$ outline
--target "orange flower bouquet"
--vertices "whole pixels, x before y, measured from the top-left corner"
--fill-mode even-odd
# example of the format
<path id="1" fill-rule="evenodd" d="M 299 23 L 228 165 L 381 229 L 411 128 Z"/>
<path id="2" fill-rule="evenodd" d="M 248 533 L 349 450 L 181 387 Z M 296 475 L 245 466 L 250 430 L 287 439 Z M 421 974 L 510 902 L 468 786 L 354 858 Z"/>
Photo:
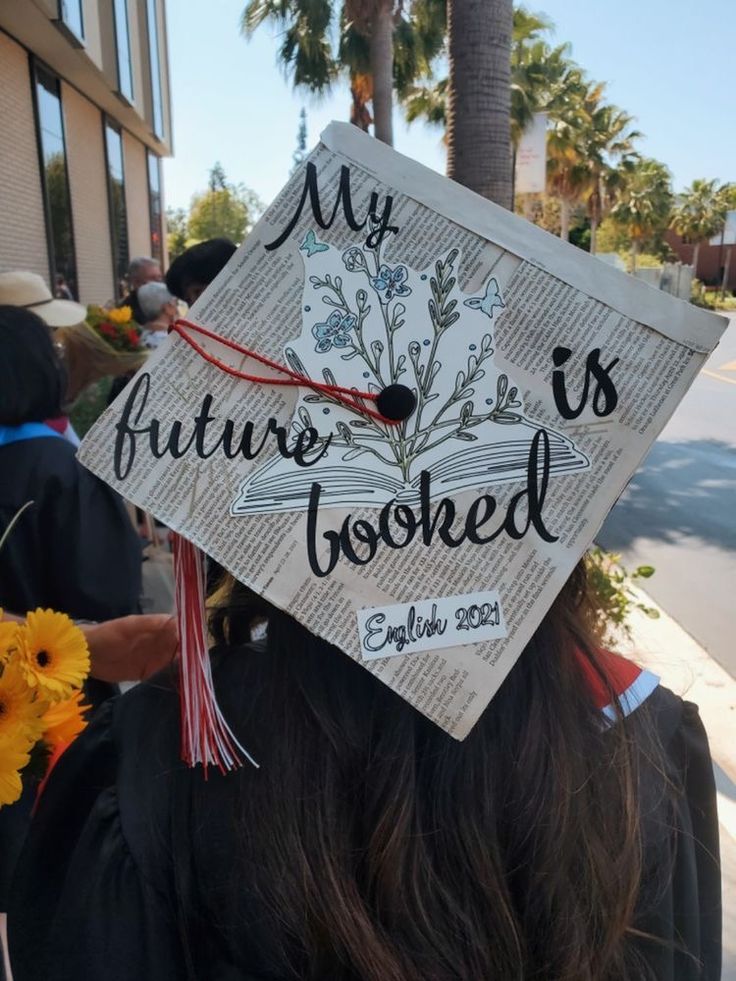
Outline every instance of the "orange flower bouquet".
<path id="1" fill-rule="evenodd" d="M 85 713 L 90 706 L 83 705 L 81 687 L 90 670 L 89 652 L 84 634 L 67 615 L 49 610 L 37 609 L 20 622 L 3 619 L 0 610 L 0 807 L 16 802 L 22 793 L 21 773 L 27 767 L 41 764 L 41 774 L 45 770 L 50 756 L 58 754 L 86 727 Z"/>
<path id="2" fill-rule="evenodd" d="M 86 322 L 101 339 L 116 352 L 131 353 L 145 352 L 141 342 L 141 331 L 139 325 L 133 320 L 131 307 L 127 306 L 107 309 L 96 305 L 88 306 Z"/>

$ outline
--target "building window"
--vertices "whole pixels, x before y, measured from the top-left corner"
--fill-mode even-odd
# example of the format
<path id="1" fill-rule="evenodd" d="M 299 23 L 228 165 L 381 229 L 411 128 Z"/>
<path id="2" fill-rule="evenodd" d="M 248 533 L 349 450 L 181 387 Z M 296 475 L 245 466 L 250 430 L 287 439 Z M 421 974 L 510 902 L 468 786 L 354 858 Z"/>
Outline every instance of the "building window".
<path id="1" fill-rule="evenodd" d="M 70 33 L 72 41 L 84 42 L 84 29 L 83 6 L 82 0 L 59 0 L 58 7 L 58 22 L 68 35 Z"/>
<path id="2" fill-rule="evenodd" d="M 133 86 L 127 0 L 113 0 L 118 76 L 118 92 L 129 102 L 133 102 Z"/>
<path id="3" fill-rule="evenodd" d="M 105 140 L 107 167 L 111 238 L 116 297 L 121 297 L 125 291 L 125 280 L 129 263 L 129 254 L 122 137 L 120 129 L 109 120 L 105 120 Z"/>
<path id="4" fill-rule="evenodd" d="M 163 258 L 162 241 L 162 205 L 160 171 L 160 162 L 158 157 L 149 150 L 147 154 L 148 164 L 149 206 L 151 242 L 150 255 L 161 264 Z"/>
<path id="5" fill-rule="evenodd" d="M 52 287 L 56 287 L 57 277 L 63 276 L 73 295 L 78 296 L 71 204 L 69 187 L 60 86 L 58 78 L 40 65 L 35 65 L 35 104 L 49 255 L 49 259 Z"/>
<path id="6" fill-rule="evenodd" d="M 157 11 L 157 0 L 147 0 L 147 18 L 151 83 L 151 89 L 153 116 L 153 133 L 159 139 L 163 139 L 164 135 L 161 71 L 159 53 L 159 45 Z"/>

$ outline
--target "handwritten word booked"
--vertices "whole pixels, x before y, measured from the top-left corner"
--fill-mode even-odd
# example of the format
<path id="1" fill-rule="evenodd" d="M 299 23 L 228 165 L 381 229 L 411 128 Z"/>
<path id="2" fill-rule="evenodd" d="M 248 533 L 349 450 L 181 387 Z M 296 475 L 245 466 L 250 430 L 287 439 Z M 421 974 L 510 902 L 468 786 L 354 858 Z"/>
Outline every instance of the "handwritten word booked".
<path id="1" fill-rule="evenodd" d="M 366 565 L 373 560 L 380 544 L 393 549 L 406 548 L 418 537 L 426 547 L 438 540 L 450 548 L 457 548 L 465 542 L 478 545 L 488 544 L 504 533 L 519 541 L 533 527 L 541 539 L 551 543 L 559 539 L 545 527 L 542 513 L 550 475 L 550 445 L 548 433 L 542 428 L 536 432 L 530 446 L 525 487 L 510 498 L 500 521 L 496 516 L 498 502 L 493 495 L 481 494 L 468 507 L 460 527 L 454 528 L 457 512 L 456 506 L 451 498 L 442 498 L 433 503 L 431 499 L 431 472 L 422 470 L 419 488 L 420 498 L 418 515 L 409 506 L 390 501 L 379 511 L 376 524 L 362 518 L 354 520 L 350 514 L 345 518 L 339 531 L 328 529 L 323 531 L 319 540 L 319 509 L 322 489 L 318 481 L 312 484 L 307 520 L 307 555 L 312 572 L 318 577 L 327 577 L 333 570 L 342 554 L 353 565 Z M 326 556 L 323 542 L 327 545 Z"/>
<path id="2" fill-rule="evenodd" d="M 367 660 L 477 643 L 506 637 L 507 630 L 498 593 L 494 589 L 477 593 L 427 599 L 408 603 L 358 610 L 357 615 L 362 658 Z"/>

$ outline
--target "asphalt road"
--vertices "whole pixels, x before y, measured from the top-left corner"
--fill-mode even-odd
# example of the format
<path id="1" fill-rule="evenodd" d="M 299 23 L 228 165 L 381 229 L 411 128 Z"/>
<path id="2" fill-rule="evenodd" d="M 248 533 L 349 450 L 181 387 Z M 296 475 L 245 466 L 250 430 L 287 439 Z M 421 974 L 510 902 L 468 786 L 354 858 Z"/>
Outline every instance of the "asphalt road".
<path id="1" fill-rule="evenodd" d="M 608 550 L 620 553 L 627 568 L 650 563 L 657 573 L 643 584 L 649 594 L 736 678 L 736 366 L 736 315 L 730 314 L 730 324 L 721 341 L 601 529 L 597 541 Z"/>

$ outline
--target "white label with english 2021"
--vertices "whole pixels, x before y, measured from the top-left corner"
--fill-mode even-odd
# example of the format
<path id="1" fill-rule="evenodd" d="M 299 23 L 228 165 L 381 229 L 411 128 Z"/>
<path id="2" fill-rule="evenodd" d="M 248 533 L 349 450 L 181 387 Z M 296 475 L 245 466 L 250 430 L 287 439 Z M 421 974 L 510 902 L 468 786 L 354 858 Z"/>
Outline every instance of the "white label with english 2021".
<path id="1" fill-rule="evenodd" d="M 357 613 L 362 659 L 369 660 L 478 643 L 484 641 L 505 638 L 507 631 L 498 593 L 495 589 L 463 595 L 425 599 L 409 603 L 360 609 Z"/>

